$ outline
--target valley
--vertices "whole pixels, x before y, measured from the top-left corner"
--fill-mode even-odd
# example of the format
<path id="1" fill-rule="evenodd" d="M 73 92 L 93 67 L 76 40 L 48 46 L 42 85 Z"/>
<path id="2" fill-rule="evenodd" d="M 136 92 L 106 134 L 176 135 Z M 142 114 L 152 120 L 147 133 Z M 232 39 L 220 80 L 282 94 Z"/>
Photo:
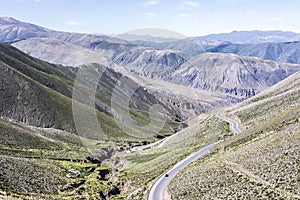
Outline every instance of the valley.
<path id="1" fill-rule="evenodd" d="M 147 35 L 143 36 L 130 34 L 112 36 L 71 32 L 56 31 L 9 17 L 0 17 L 0 199 L 126 199 L 130 200 L 193 199 L 300 199 L 299 166 L 300 90 L 299 34 L 280 31 L 245 31 L 176 39 Z"/>

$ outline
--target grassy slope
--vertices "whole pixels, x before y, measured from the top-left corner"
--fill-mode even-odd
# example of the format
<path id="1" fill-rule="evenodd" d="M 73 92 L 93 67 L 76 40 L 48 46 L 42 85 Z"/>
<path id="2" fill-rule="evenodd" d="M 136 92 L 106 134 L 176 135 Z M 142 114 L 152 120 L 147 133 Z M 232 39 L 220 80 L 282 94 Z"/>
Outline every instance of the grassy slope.
<path id="1" fill-rule="evenodd" d="M 212 117 L 208 114 L 202 114 L 193 122 L 191 122 L 192 125 L 176 134 L 177 135 L 171 138 L 163 148 L 149 151 L 145 153 L 134 153 L 130 155 L 126 155 L 127 165 L 122 172 L 123 176 L 122 178 L 127 180 L 132 183 L 133 188 L 140 188 L 139 192 L 129 197 L 132 199 L 143 199 L 147 197 L 143 195 L 146 189 L 153 183 L 154 179 L 161 175 L 169 168 L 176 164 L 177 162 L 198 149 L 206 145 L 216 141 L 222 138 L 226 138 L 230 136 L 229 128 L 228 124 L 215 117 Z"/>
<path id="2" fill-rule="evenodd" d="M 0 150 L 1 154 L 0 159 L 0 180 L 1 178 L 0 190 L 7 192 L 10 194 L 18 194 L 41 193 L 46 194 L 57 193 L 61 187 L 67 183 L 62 168 L 53 164 L 55 159 L 81 159 L 87 157 L 89 154 L 86 149 L 82 147 L 80 139 L 73 134 L 62 131 L 51 129 L 43 129 L 34 127 L 30 127 L 23 124 L 4 118 L 0 118 L 0 130 L 1 134 L 0 145 Z"/>
<path id="3" fill-rule="evenodd" d="M 91 197 L 98 199 L 118 195 L 118 187 L 125 182 L 118 182 L 117 174 L 110 180 L 101 178 L 103 170 L 113 174 L 113 170 L 106 166 L 88 163 L 76 163 L 85 160 L 92 155 L 82 144 L 91 146 L 90 150 L 95 151 L 93 155 L 100 159 L 109 157 L 122 146 L 128 148 L 128 144 L 120 142 L 97 141 L 77 137 L 72 115 L 72 90 L 77 71 L 73 68 L 50 64 L 31 57 L 9 46 L 0 44 L 0 111 L 1 115 L 0 124 L 0 193 L 24 199 L 34 196 L 39 199 L 75 199 Z M 119 129 L 110 112 L 110 97 L 117 80 L 122 76 L 108 69 L 103 75 L 99 83 L 96 93 L 97 108 L 96 115 L 105 133 L 105 139 L 117 141 L 135 141 L 139 139 L 127 135 Z M 138 89 L 131 99 L 130 110 L 132 117 L 140 124 L 146 124 L 149 120 L 147 111 L 152 104 L 160 103 L 157 99 L 142 88 Z M 171 118 L 162 131 L 166 135 L 172 133 L 174 127 L 181 125 Z M 119 92 L 120 97 L 126 94 L 126 86 L 137 84 L 129 79 L 125 79 L 123 88 Z M 69 177 L 69 169 L 75 169 L 82 174 L 78 177 Z M 99 65 L 84 66 L 90 68 L 92 72 L 105 69 Z M 77 101 L 78 106 L 84 111 L 93 109 Z M 177 112 L 167 108 L 173 117 Z M 84 84 L 80 85 L 85 91 L 89 90 Z M 88 131 L 91 137 L 97 134 Z"/>
<path id="4" fill-rule="evenodd" d="M 73 84 L 77 73 L 74 69 L 50 64 L 31 57 L 9 46 L 0 44 L 0 70 L 2 75 L 1 84 L 1 115 L 25 122 L 31 125 L 46 127 L 51 127 L 68 130 L 69 131 L 76 132 L 72 117 L 71 101 L 73 89 Z M 104 73 L 99 83 L 96 94 L 97 109 L 98 109 L 97 115 L 104 131 L 107 135 L 109 139 L 124 140 L 133 138 L 125 134 L 119 129 L 114 121 L 110 112 L 110 97 L 113 89 L 121 75 L 107 69 Z M 156 103 L 161 104 L 154 96 L 139 88 L 131 99 L 131 113 L 133 118 L 139 123 L 144 125 L 148 123 L 149 119 L 147 111 L 151 105 Z M 171 134 L 174 128 L 180 126 L 180 123 L 169 122 L 161 132 L 165 134 Z M 106 69 L 99 65 L 85 66 L 90 68 L 93 74 L 97 69 L 101 71 Z M 129 79 L 125 79 L 124 83 L 125 87 L 136 83 Z M 119 91 L 121 99 L 126 94 L 126 90 Z M 167 108 L 174 117 L 176 112 Z M 85 91 L 88 89 L 82 85 Z"/>
<path id="5" fill-rule="evenodd" d="M 245 131 L 239 135 L 229 138 L 218 146 L 212 154 L 196 162 L 177 175 L 175 179 L 170 183 L 169 189 L 172 195 L 172 199 L 225 199 L 230 197 L 238 199 L 260 199 L 264 198 L 273 199 L 275 198 L 294 199 L 300 198 L 299 170 L 299 154 L 300 128 L 299 124 L 300 116 L 300 104 L 299 97 L 300 73 L 298 73 L 263 92 L 257 96 L 233 107 L 228 110 L 229 115 L 240 119 Z"/>
<path id="6" fill-rule="evenodd" d="M 0 130 L 1 134 L 0 141 L 0 194 L 2 195 L 14 197 L 18 199 L 32 199 L 33 197 L 37 199 L 82 199 L 90 198 L 99 199 L 107 197 L 113 198 L 122 197 L 119 190 L 120 184 L 125 184 L 118 180 L 118 175 L 109 166 L 96 164 L 85 162 L 87 157 L 91 156 L 90 152 L 82 145 L 82 140 L 77 136 L 68 132 L 51 128 L 39 128 L 27 125 L 2 117 L 0 120 Z M 99 144 L 94 147 L 100 149 L 104 146 Z M 78 175 L 72 173 L 72 171 L 78 173 Z M 90 141 L 98 143 L 100 141 Z"/>

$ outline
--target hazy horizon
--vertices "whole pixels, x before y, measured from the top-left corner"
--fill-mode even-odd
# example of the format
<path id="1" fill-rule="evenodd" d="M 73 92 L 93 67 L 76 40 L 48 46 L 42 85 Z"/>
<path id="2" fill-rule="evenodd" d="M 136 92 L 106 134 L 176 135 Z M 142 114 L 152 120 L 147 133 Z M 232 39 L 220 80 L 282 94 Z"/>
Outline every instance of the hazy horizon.
<path id="1" fill-rule="evenodd" d="M 139 1 L 135 0 L 126 2 L 118 0 L 106 1 L 108 2 L 92 0 L 88 2 L 80 0 L 76 1 L 66 0 L 13 0 L 11 1 L 3 1 L 0 9 L 1 15 L 14 18 L 18 20 L 36 24 L 50 29 L 62 31 L 112 35 L 120 34 L 129 31 L 142 28 L 161 28 L 171 30 L 187 36 L 201 36 L 210 34 L 227 33 L 234 31 L 249 31 L 256 30 L 265 31 L 274 30 L 289 31 L 299 33 L 300 29 L 297 19 L 299 1 L 293 0 L 286 1 L 280 0 L 275 2 L 267 0 L 262 2 L 257 0 L 215 0 L 207 2 L 199 0 L 143 0 Z"/>

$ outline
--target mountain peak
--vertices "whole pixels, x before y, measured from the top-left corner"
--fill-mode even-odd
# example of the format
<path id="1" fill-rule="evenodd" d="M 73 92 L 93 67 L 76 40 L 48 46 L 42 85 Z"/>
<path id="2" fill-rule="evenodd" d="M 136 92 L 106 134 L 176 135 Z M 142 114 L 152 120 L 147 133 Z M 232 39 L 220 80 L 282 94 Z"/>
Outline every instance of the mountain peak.
<path id="1" fill-rule="evenodd" d="M 3 42 L 13 42 L 25 39 L 36 37 L 46 37 L 51 30 L 42 27 L 29 23 L 20 21 L 15 19 L 11 17 L 0 17 L 0 41 Z"/>
<path id="2" fill-rule="evenodd" d="M 13 23 L 16 24 L 21 22 L 11 17 L 3 16 L 5 17 L 0 17 L 0 22 L 1 24 L 6 23 L 11 23 L 9 24 Z"/>

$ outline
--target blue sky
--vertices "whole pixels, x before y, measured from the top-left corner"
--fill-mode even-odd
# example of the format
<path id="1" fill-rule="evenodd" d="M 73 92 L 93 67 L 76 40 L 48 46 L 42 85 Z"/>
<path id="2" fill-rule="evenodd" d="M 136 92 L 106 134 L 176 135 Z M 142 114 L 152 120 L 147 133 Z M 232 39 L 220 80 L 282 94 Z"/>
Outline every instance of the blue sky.
<path id="1" fill-rule="evenodd" d="M 300 1 L 298 0 L 0 0 L 0 15 L 13 17 L 20 20 L 29 22 L 53 29 L 66 31 L 90 33 L 101 33 L 116 34 L 140 28 L 162 28 L 169 29 L 190 36 L 195 36 L 213 33 L 230 32 L 234 30 L 280 30 L 300 32 Z"/>

